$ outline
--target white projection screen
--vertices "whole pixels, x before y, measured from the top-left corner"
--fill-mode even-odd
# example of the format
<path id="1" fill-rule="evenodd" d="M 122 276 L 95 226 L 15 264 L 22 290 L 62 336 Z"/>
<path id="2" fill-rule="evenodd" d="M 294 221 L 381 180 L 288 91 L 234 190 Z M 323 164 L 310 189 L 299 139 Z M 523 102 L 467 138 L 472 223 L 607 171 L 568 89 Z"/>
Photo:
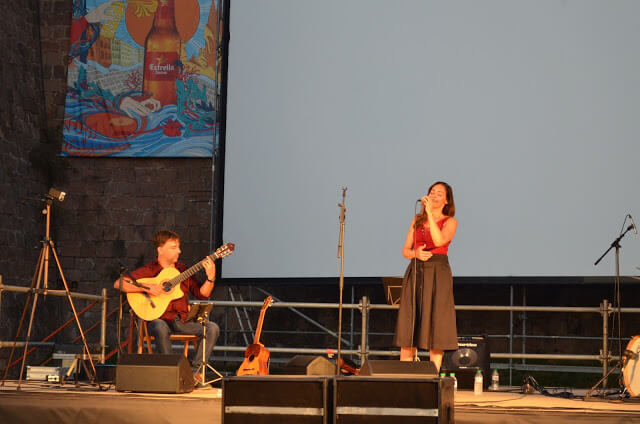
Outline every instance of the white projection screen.
<path id="1" fill-rule="evenodd" d="M 480 277 L 531 276 L 604 276 L 616 273 L 613 251 L 597 267 L 593 264 L 619 234 L 627 213 L 640 220 L 640 23 L 640 1 L 630 0 L 496 0 L 440 1 L 418 0 L 231 0 L 225 170 L 223 239 L 237 243 L 237 252 L 223 263 L 224 278 L 338 277 L 337 249 L 341 188 L 346 186 L 345 276 L 350 277 L 401 276 L 408 262 L 400 253 L 418 199 L 436 179 L 449 182 L 454 190 L 459 227 L 449 251 L 454 276 Z M 640 263 L 640 237 L 630 231 L 621 242 L 621 274 L 637 276 Z"/>

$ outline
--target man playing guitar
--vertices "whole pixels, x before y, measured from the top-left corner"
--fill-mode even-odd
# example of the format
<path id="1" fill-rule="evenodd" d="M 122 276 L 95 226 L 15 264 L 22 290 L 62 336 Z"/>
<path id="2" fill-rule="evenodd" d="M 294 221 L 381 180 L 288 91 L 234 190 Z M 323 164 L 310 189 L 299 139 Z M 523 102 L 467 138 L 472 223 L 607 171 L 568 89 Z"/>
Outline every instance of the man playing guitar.
<path id="1" fill-rule="evenodd" d="M 207 300 L 211 294 L 214 287 L 216 267 L 211 257 L 207 256 L 201 263 L 207 275 L 207 280 L 202 284 L 192 275 L 179 283 L 182 296 L 171 300 L 160 318 L 148 321 L 148 329 L 155 338 L 156 346 L 160 354 L 167 354 L 171 353 L 170 333 L 203 335 L 203 325 L 196 322 L 184 322 L 189 310 L 188 293 L 200 300 Z M 146 265 L 137 269 L 130 274 L 135 280 L 153 278 L 167 268 L 175 268 L 181 273 L 187 270 L 186 266 L 178 261 L 180 253 L 180 239 L 177 233 L 166 229 L 155 234 L 153 241 L 157 251 L 157 258 Z M 166 295 L 161 284 L 149 284 L 144 287 L 137 286 L 128 278 L 124 276 L 121 291 L 128 293 L 142 293 L 148 296 L 149 302 L 153 303 L 154 298 L 159 299 Z M 206 335 L 205 358 L 209 358 L 219 334 L 219 326 L 213 322 L 209 322 L 206 328 Z M 198 346 L 192 365 L 196 387 L 211 387 L 203 383 L 203 375 L 195 374 L 202 366 L 202 340 Z M 113 283 L 116 289 L 120 289 L 120 278 Z"/>

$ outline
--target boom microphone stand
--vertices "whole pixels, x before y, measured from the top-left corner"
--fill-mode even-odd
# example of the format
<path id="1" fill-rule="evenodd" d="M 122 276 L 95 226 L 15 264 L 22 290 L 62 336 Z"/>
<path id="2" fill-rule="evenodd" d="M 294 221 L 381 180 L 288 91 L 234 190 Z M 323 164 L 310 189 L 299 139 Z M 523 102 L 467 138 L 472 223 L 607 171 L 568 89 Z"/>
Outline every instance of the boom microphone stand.
<path id="1" fill-rule="evenodd" d="M 614 287 L 614 309 L 615 313 L 614 320 L 617 320 L 618 342 L 618 349 L 619 353 L 618 360 L 615 366 L 600 379 L 585 395 L 585 400 L 589 399 L 593 391 L 601 384 L 605 388 L 608 377 L 619 367 L 621 372 L 624 366 L 622 352 L 621 327 L 621 299 L 620 276 L 620 269 L 619 252 L 621 247 L 620 242 L 631 229 L 637 234 L 637 230 L 631 217 L 631 224 L 613 241 L 609 247 L 595 262 L 593 266 L 597 266 L 602 259 L 606 256 L 611 249 L 615 248 L 615 265 L 616 271 Z M 603 352 L 605 368 L 607 367 L 608 356 L 608 352 Z M 623 230 L 627 219 L 631 215 L 626 215 L 622 226 Z M 619 396 L 622 397 L 622 390 L 619 386 Z"/>
<path id="2" fill-rule="evenodd" d="M 14 342 L 7 364 L 11 364 L 17 341 L 21 331 L 32 294 L 34 295 L 24 348 L 17 390 L 21 390 L 21 386 L 32 329 L 39 294 L 47 295 L 48 287 L 49 262 L 50 254 L 52 252 L 56 263 L 58 271 L 64 285 L 66 295 L 72 310 L 83 344 L 85 352 L 90 363 L 93 375 L 89 376 L 90 380 L 94 380 L 96 375 L 96 371 L 90 351 L 76 310 L 53 242 L 50 237 L 51 210 L 51 206 L 54 200 L 63 201 L 65 196 L 64 192 L 51 188 L 45 198 L 46 206 L 42 212 L 45 217 L 45 238 L 41 241 L 42 246 L 35 272 L 34 273 L 28 297 L 19 323 Z M 9 367 L 7 366 L 4 373 L 2 383 L 3 385 L 8 373 Z M 45 289 L 40 289 L 42 282 Z"/>
<path id="3" fill-rule="evenodd" d="M 346 211 L 345 202 L 347 187 L 342 187 L 342 202 L 338 204 L 340 211 L 339 220 L 340 226 L 337 257 L 340 258 L 339 296 L 338 313 L 339 311 L 338 330 L 337 360 L 336 363 L 336 375 L 340 377 L 341 361 L 341 344 L 343 299 L 344 277 L 344 245 L 345 223 L 345 219 Z"/>

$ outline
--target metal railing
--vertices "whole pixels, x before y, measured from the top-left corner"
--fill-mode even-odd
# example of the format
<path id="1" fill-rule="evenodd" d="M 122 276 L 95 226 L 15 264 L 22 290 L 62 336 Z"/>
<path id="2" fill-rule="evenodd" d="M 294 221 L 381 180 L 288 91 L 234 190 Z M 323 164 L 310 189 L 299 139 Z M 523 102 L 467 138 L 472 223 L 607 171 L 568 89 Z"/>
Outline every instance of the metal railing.
<path id="1" fill-rule="evenodd" d="M 78 317 L 82 315 L 98 303 L 101 307 L 101 312 L 100 321 L 90 327 L 85 333 L 87 333 L 99 326 L 100 330 L 100 335 L 98 344 L 100 351 L 100 363 L 104 363 L 107 344 L 107 337 L 106 333 L 107 323 L 107 318 L 115 312 L 107 313 L 108 298 L 107 293 L 107 289 L 103 288 L 100 295 L 93 295 L 84 293 L 70 292 L 70 298 L 93 301 L 86 307 L 78 312 Z M 0 317 L 2 317 L 2 295 L 4 291 L 8 292 L 49 295 L 53 296 L 66 297 L 67 295 L 66 290 L 40 289 L 32 288 L 24 286 L 4 285 L 2 282 L 2 277 L 0 274 Z M 27 356 L 35 351 L 36 347 L 47 346 L 51 346 L 55 343 L 48 341 L 55 335 L 74 322 L 73 318 L 67 321 L 47 336 L 42 341 L 29 341 L 29 345 L 33 347 L 26 354 Z M 0 340 L 0 348 L 25 347 L 26 340 L 10 341 L 6 341 Z M 7 365 L 9 368 L 17 364 L 23 357 L 19 357 L 16 361 Z M 72 343 L 76 342 L 81 338 L 77 337 Z"/>
<path id="2" fill-rule="evenodd" d="M 526 306 L 456 305 L 456 311 L 479 311 L 510 312 L 510 331 L 508 335 L 489 335 L 489 337 L 505 337 L 509 339 L 509 352 L 490 352 L 491 359 L 509 359 L 508 367 L 510 371 L 514 368 L 512 361 L 518 359 L 577 361 L 599 361 L 602 365 L 602 376 L 606 375 L 608 371 L 610 362 L 618 360 L 619 356 L 612 354 L 609 348 L 609 317 L 615 311 L 609 301 L 604 299 L 598 307 L 572 307 Z M 600 339 L 602 344 L 600 352 L 585 354 L 523 353 L 514 353 L 513 348 L 513 339 L 518 338 L 527 338 L 526 334 L 518 335 L 514 334 L 514 321 L 513 312 L 579 313 L 584 314 L 599 314 L 602 318 L 602 326 L 601 335 L 597 337 L 576 337 L 584 339 Z M 343 304 L 343 309 L 359 311 L 361 318 L 360 343 L 357 348 L 345 349 L 341 351 L 346 355 L 356 355 L 362 364 L 370 356 L 380 356 L 399 357 L 399 349 L 387 349 L 381 350 L 371 349 L 369 344 L 370 326 L 370 312 L 378 310 L 397 310 L 399 305 L 371 304 L 365 295 L 360 300 L 358 304 Z M 272 307 L 276 308 L 305 309 L 338 309 L 338 303 L 279 302 L 275 302 Z M 304 354 L 327 354 L 327 348 L 306 348 L 287 347 L 283 348 L 270 348 L 270 352 L 279 353 Z M 215 301 L 216 307 L 231 308 L 245 307 L 260 308 L 264 302 L 250 301 Z M 242 352 L 246 348 L 239 346 L 233 346 L 219 345 L 214 348 L 218 351 L 231 352 Z M 551 371 L 559 371 L 562 367 L 555 366 L 541 366 L 531 365 L 530 368 L 542 370 L 546 367 Z M 640 308 L 620 308 L 620 313 L 640 313 Z M 592 367 L 575 367 L 578 372 L 591 372 Z M 331 330 L 326 332 L 337 339 L 337 334 Z M 555 336 L 535 336 L 552 338 Z M 568 338 L 575 338 L 570 336 L 564 336 Z M 427 352 L 422 355 L 428 356 Z"/>
<path id="3" fill-rule="evenodd" d="M 609 316 L 616 311 L 606 299 L 597 307 L 571 307 L 525 306 L 457 305 L 455 311 L 479 311 L 510 312 L 509 335 L 489 335 L 489 337 L 501 337 L 509 339 L 509 352 L 492 352 L 489 356 L 493 359 L 508 359 L 510 373 L 513 369 L 513 359 L 521 359 L 579 361 L 599 361 L 602 365 L 602 375 L 606 375 L 611 361 L 617 360 L 618 356 L 612 355 L 609 348 Z M 525 352 L 523 342 L 523 353 L 515 353 L 513 347 L 514 338 L 527 338 L 524 330 L 522 336 L 514 334 L 514 312 L 578 313 L 583 314 L 600 314 L 602 318 L 602 332 L 597 338 L 601 337 L 602 347 L 599 353 L 581 354 L 534 354 Z M 399 356 L 399 349 L 371 349 L 369 344 L 370 328 L 370 315 L 372 311 L 398 309 L 398 305 L 376 304 L 370 303 L 369 298 L 364 295 L 357 304 L 353 303 L 343 304 L 344 310 L 358 311 L 360 315 L 360 331 L 354 330 L 354 319 L 351 320 L 351 340 L 346 340 L 343 332 L 343 343 L 348 348 L 341 351 L 346 355 L 356 355 L 361 363 L 371 356 L 384 356 L 395 357 Z M 101 362 L 104 362 L 106 345 L 107 297 L 107 290 L 103 288 L 101 296 L 72 292 L 71 297 L 78 299 L 92 300 L 101 304 L 100 336 Z M 338 309 L 339 305 L 334 303 L 292 302 L 276 301 L 272 304 L 272 308 L 287 308 L 299 316 L 305 316 L 298 309 Z M 307 354 L 327 354 L 328 348 L 299 348 L 291 346 L 269 348 L 272 353 Z M 259 308 L 263 306 L 263 301 L 215 301 L 216 307 L 227 308 Z M 27 287 L 3 285 L 0 274 L 0 308 L 3 291 L 26 293 L 36 291 Z M 225 352 L 244 352 L 246 346 L 238 346 L 218 344 L 214 350 Z M 327 334 L 337 339 L 337 333 L 309 318 L 305 318 L 319 329 L 320 333 Z M 55 296 L 66 296 L 65 290 L 47 290 L 47 294 Z M 619 313 L 640 313 L 640 308 L 621 308 Z M 0 341 L 0 348 L 14 346 L 14 341 Z M 34 347 L 40 345 L 49 345 L 48 338 L 39 342 L 30 342 Z M 353 338 L 359 334 L 359 345 L 354 347 Z M 558 366 L 549 366 L 549 370 L 558 369 Z M 24 341 L 18 341 L 18 346 L 24 346 Z M 229 331 L 227 318 L 227 327 L 222 331 Z M 554 338 L 550 335 L 545 337 Z"/>

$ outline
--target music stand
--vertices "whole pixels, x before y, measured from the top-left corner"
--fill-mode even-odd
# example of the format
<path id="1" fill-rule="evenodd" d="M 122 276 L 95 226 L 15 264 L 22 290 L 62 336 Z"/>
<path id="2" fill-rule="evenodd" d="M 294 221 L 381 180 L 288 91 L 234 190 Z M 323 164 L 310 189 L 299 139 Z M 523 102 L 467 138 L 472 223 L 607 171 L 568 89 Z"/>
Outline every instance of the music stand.
<path id="1" fill-rule="evenodd" d="M 202 374 L 202 379 L 201 383 L 205 385 L 211 383 L 221 380 L 223 377 L 215 368 L 208 363 L 208 358 L 205 358 L 205 349 L 207 338 L 207 333 L 206 329 L 209 322 L 208 316 L 213 308 L 213 303 L 205 301 L 203 302 L 198 302 L 192 303 L 188 314 L 185 320 L 185 322 L 195 321 L 201 324 L 203 329 L 203 335 L 200 342 L 202 347 L 202 363 L 196 372 L 196 374 Z M 206 378 L 206 373 L 207 367 L 217 375 L 217 378 L 207 381 Z"/>
<path id="2" fill-rule="evenodd" d="M 387 301 L 388 304 L 393 305 L 399 305 L 400 301 L 401 292 L 403 279 L 402 277 L 382 277 L 382 280 Z"/>

